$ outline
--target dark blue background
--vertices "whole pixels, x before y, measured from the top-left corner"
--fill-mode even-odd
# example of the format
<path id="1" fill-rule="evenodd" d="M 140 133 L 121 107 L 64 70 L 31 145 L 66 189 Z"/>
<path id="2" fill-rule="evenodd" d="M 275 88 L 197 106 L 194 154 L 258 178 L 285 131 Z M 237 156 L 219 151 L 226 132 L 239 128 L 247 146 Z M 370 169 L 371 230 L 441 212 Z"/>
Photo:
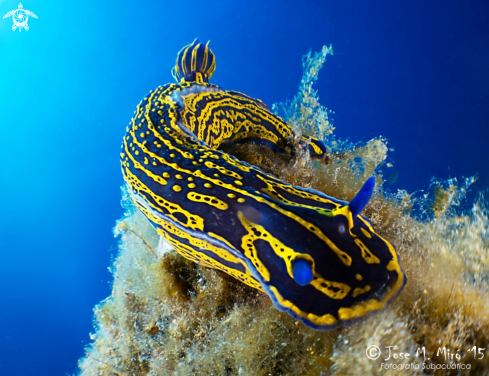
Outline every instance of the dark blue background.
<path id="1" fill-rule="evenodd" d="M 0 373 L 4 375 L 62 375 L 74 372 L 92 330 L 92 307 L 110 294 L 111 276 L 107 270 L 117 244 L 110 231 L 121 214 L 119 153 L 122 134 L 139 100 L 151 89 L 173 80 L 170 73 L 177 51 L 196 37 L 212 40 L 211 46 L 217 57 L 217 71 L 211 82 L 263 99 L 269 105 L 295 95 L 302 74 L 301 55 L 333 43 L 335 56 L 328 58 L 317 85 L 322 103 L 334 111 L 335 135 L 361 142 L 380 135 L 389 138 L 396 169 L 402 169 L 398 182 L 391 188 L 425 189 L 432 175 L 444 178 L 466 176 L 479 172 L 480 178 L 475 188 L 481 190 L 489 186 L 488 148 L 489 40 L 488 1 L 413 0 L 409 1 L 306 1 L 114 1 L 85 1 L 81 2 L 26 0 L 23 7 L 35 13 L 40 19 L 29 18 L 30 31 L 11 31 L 12 19 L 0 19 Z M 0 0 L 0 15 L 17 8 L 18 0 Z"/>

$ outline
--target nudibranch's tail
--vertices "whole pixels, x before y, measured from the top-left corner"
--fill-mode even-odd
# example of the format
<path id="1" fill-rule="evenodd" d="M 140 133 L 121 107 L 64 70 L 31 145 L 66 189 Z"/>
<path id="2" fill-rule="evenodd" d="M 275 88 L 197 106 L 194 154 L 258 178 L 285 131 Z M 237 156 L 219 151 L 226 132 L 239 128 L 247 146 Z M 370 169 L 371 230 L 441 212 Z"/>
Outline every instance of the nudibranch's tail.
<path id="1" fill-rule="evenodd" d="M 214 72 L 216 67 L 215 62 L 215 55 L 209 47 L 210 40 L 204 45 L 195 39 L 192 43 L 182 48 L 182 50 L 178 53 L 175 67 L 172 70 L 172 74 L 178 83 L 183 79 L 187 81 L 206 82 L 210 79 Z"/>

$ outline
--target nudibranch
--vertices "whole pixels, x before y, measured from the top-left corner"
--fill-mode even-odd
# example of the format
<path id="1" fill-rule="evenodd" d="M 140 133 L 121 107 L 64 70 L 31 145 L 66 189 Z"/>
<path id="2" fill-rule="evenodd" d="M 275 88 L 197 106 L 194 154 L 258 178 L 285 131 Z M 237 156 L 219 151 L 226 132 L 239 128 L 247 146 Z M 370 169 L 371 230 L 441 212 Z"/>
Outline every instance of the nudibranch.
<path id="1" fill-rule="evenodd" d="M 364 317 L 381 309 L 399 294 L 407 281 L 393 245 L 375 233 L 370 221 L 361 215 L 374 189 L 374 177 L 368 179 L 352 201 L 346 202 L 328 196 L 322 192 L 291 185 L 258 168 L 220 150 L 223 145 L 247 142 L 257 142 L 279 151 L 291 147 L 292 129 L 286 122 L 271 112 L 264 103 L 238 92 L 225 90 L 208 82 L 215 70 L 215 56 L 208 46 L 195 41 L 179 52 L 172 73 L 177 82 L 158 87 L 141 101 L 123 139 L 121 158 L 122 171 L 133 201 L 151 222 L 159 234 L 181 255 L 202 265 L 220 270 L 247 284 L 268 294 L 276 307 L 315 329 L 328 330 Z M 313 158 L 324 158 L 327 150 L 322 142 L 313 138 L 303 138 L 299 147 L 308 148 Z"/>

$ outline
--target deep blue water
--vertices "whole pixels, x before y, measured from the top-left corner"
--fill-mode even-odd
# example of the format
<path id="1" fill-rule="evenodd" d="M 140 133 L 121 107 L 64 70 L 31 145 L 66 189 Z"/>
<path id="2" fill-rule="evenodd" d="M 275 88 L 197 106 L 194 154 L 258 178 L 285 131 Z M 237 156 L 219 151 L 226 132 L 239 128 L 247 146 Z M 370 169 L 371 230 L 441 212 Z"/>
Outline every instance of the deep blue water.
<path id="1" fill-rule="evenodd" d="M 92 330 L 92 307 L 110 294 L 111 276 L 107 269 L 115 253 L 116 241 L 110 233 L 116 219 L 121 216 L 119 151 L 124 129 L 140 99 L 151 89 L 173 80 L 170 74 L 178 50 L 196 37 L 209 40 L 217 59 L 217 70 L 211 81 L 227 89 L 237 90 L 261 99 L 269 105 L 294 96 L 302 74 L 301 55 L 333 43 L 335 55 L 327 60 L 317 85 L 322 103 L 332 110 L 336 136 L 363 142 L 380 135 L 388 138 L 393 162 L 401 172 L 392 189 L 425 190 L 432 176 L 443 178 L 480 174 L 474 190 L 489 188 L 488 142 L 489 138 L 489 3 L 485 1 L 418 0 L 406 1 L 324 1 L 151 1 L 92 1 L 74 2 L 26 0 L 21 4 L 40 18 L 29 18 L 30 31 L 12 31 L 12 17 L 0 21 L 0 375 L 45 376 L 73 374 Z M 19 0 L 0 0 L 0 16 L 16 8 Z"/>

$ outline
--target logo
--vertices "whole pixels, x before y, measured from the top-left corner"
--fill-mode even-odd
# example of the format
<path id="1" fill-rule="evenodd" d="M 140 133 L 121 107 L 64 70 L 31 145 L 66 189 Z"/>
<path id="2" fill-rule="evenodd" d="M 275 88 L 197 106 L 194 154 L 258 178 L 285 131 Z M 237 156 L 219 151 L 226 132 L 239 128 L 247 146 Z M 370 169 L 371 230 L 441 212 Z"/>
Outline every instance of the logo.
<path id="1" fill-rule="evenodd" d="M 10 11 L 3 17 L 4 19 L 10 16 L 12 16 L 14 24 L 12 26 L 12 30 L 15 31 L 18 27 L 19 31 L 21 31 L 23 27 L 27 32 L 29 29 L 29 27 L 27 23 L 29 16 L 29 15 L 37 19 L 38 18 L 33 12 L 23 9 L 23 5 L 19 2 L 18 9 Z"/>
<path id="2" fill-rule="evenodd" d="M 381 353 L 381 351 L 379 347 L 374 345 L 372 345 L 368 347 L 366 351 L 366 354 L 369 359 L 374 360 L 380 357 Z"/>

